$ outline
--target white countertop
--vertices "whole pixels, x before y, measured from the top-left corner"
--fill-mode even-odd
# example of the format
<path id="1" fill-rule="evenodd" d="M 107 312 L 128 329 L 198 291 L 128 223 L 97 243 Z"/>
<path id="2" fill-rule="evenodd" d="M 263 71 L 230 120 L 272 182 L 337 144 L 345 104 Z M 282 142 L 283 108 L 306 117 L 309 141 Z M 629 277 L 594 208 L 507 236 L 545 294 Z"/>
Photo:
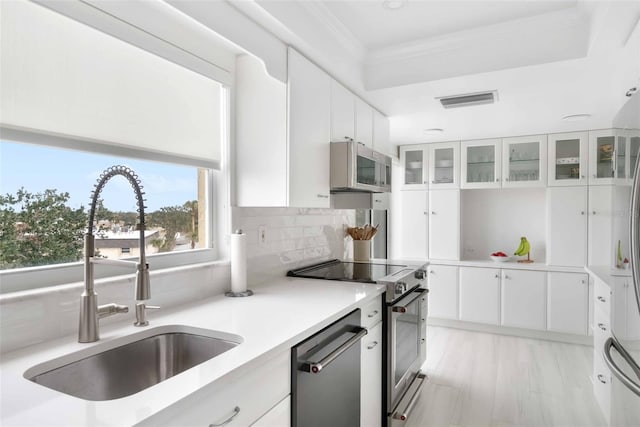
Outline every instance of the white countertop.
<path id="1" fill-rule="evenodd" d="M 124 321 L 102 328 L 100 342 L 80 345 L 74 335 L 2 355 L 0 366 L 0 426 L 28 425 L 85 426 L 91 425 L 122 426 L 135 424 L 186 397 L 208 384 L 261 357 L 279 353 L 326 326 L 384 291 L 384 286 L 380 285 L 295 278 L 283 278 L 269 284 L 254 288 L 255 295 L 248 298 L 227 298 L 222 295 L 171 310 L 160 310 L 149 313 L 149 328 L 166 325 L 185 325 L 240 335 L 244 341 L 236 347 L 212 359 L 147 389 L 128 397 L 107 401 L 87 401 L 52 390 L 23 378 L 23 373 L 34 365 L 141 331 L 145 329 L 132 326 L 134 318 L 132 313 L 122 316 Z"/>
<path id="2" fill-rule="evenodd" d="M 590 265 L 585 268 L 587 272 L 596 276 L 610 286 L 614 283 L 616 277 L 631 277 L 632 274 L 630 269 L 617 269 L 606 266 Z"/>
<path id="3" fill-rule="evenodd" d="M 497 262 L 490 260 L 469 260 L 451 261 L 429 260 L 429 265 L 446 265 L 489 268 L 512 269 L 530 270 L 560 272 L 583 273 L 584 269 L 581 267 L 572 267 L 552 266 L 541 262 L 525 263 L 519 263 L 516 259 L 503 262 Z"/>

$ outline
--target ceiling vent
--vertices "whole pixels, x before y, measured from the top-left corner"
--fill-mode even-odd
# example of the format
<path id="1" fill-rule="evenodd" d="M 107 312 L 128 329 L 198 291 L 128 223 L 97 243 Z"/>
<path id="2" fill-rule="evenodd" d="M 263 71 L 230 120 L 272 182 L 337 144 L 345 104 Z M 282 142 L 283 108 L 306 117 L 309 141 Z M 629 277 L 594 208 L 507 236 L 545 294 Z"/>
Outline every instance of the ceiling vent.
<path id="1" fill-rule="evenodd" d="M 497 91 L 492 91 L 473 93 L 434 98 L 439 100 L 444 108 L 454 108 L 486 104 L 491 104 L 496 102 L 498 98 Z"/>

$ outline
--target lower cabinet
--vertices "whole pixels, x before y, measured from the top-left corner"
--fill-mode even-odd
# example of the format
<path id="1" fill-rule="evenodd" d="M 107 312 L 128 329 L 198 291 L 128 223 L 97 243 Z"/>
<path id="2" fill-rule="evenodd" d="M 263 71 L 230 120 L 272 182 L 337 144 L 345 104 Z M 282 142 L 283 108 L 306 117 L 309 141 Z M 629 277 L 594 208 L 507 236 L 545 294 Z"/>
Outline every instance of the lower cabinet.
<path id="1" fill-rule="evenodd" d="M 429 290 L 428 301 L 428 317 L 447 319 L 458 319 L 458 301 L 459 297 L 458 286 L 458 266 L 432 265 L 428 267 L 428 286 Z"/>
<path id="2" fill-rule="evenodd" d="M 382 322 L 378 322 L 375 326 L 369 328 L 368 333 L 361 342 L 361 404 L 360 425 L 364 427 L 380 427 L 382 416 L 381 412 L 382 394 Z"/>
<path id="3" fill-rule="evenodd" d="M 588 276 L 583 274 L 556 272 L 549 272 L 547 278 L 548 282 L 547 287 L 547 329 L 556 332 L 584 335 L 588 335 L 588 296 L 589 292 L 588 283 Z"/>
<path id="4" fill-rule="evenodd" d="M 258 420 L 258 421 L 251 425 L 251 427 L 287 427 L 291 425 L 291 400 L 290 396 L 288 396 L 284 399 Z"/>
<path id="5" fill-rule="evenodd" d="M 460 285 L 460 320 L 496 325 L 500 325 L 500 270 L 490 268 L 460 267 L 459 275 Z"/>
<path id="6" fill-rule="evenodd" d="M 545 312 L 546 304 L 545 292 L 546 294 L 546 272 L 538 271 L 515 270 L 503 269 L 501 275 L 502 279 L 501 306 L 501 325 L 529 329 L 546 330 Z"/>

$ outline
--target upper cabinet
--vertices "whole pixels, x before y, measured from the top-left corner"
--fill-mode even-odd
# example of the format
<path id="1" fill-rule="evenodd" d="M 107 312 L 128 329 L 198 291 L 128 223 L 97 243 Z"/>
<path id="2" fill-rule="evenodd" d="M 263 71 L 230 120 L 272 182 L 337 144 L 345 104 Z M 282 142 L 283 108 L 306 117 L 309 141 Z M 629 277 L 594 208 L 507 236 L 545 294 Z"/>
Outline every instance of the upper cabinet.
<path id="1" fill-rule="evenodd" d="M 460 188 L 460 175 L 459 171 L 460 159 L 460 142 L 452 142 L 428 144 L 428 163 L 429 189 L 455 189 Z"/>
<path id="2" fill-rule="evenodd" d="M 373 149 L 373 108 L 361 99 L 359 98 L 355 98 L 355 140 L 359 143 Z"/>
<path id="3" fill-rule="evenodd" d="M 588 132 L 574 132 L 568 133 L 552 134 L 548 136 L 548 186 L 566 186 L 587 185 Z"/>
<path id="4" fill-rule="evenodd" d="M 400 161 L 404 172 L 401 187 L 404 190 L 423 190 L 428 189 L 428 158 L 429 150 L 426 145 L 417 145 L 413 146 L 404 146 L 400 148 Z"/>
<path id="5" fill-rule="evenodd" d="M 542 187 L 546 186 L 547 165 L 547 135 L 535 135 L 537 136 L 515 137 L 502 139 L 502 153 L 503 187 Z"/>
<path id="6" fill-rule="evenodd" d="M 612 184 L 615 180 L 617 169 L 616 163 L 617 159 L 617 155 L 616 148 L 626 149 L 626 143 L 622 141 L 616 141 L 617 136 L 615 130 L 609 130 L 589 131 L 589 185 L 603 185 Z"/>
<path id="7" fill-rule="evenodd" d="M 637 160 L 640 147 L 640 131 L 635 130 L 615 130 L 615 146 L 614 150 L 615 166 L 615 180 L 617 184 L 630 185 L 635 174 Z"/>
<path id="8" fill-rule="evenodd" d="M 331 133 L 330 138 L 331 142 L 338 142 L 352 140 L 356 140 L 356 130 L 355 126 L 356 114 L 356 98 L 350 91 L 335 80 L 331 79 L 330 88 Z"/>
<path id="9" fill-rule="evenodd" d="M 487 140 L 461 141 L 461 188 L 466 189 L 493 188 L 500 188 L 502 179 L 501 172 L 501 156 L 502 152 L 500 139 L 485 139 Z"/>
<path id="10" fill-rule="evenodd" d="M 398 154 L 396 150 L 394 150 L 390 140 L 390 130 L 389 119 L 379 112 L 375 110 L 373 112 L 373 149 L 386 155 L 397 158 Z"/>

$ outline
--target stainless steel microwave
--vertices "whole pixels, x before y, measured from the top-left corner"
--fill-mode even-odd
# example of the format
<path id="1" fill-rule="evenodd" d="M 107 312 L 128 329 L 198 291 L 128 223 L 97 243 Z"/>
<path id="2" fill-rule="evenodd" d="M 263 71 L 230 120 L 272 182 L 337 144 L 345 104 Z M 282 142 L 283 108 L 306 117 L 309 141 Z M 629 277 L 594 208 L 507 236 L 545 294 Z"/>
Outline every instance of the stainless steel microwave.
<path id="1" fill-rule="evenodd" d="M 391 157 L 375 151 L 360 143 L 353 141 L 331 142 L 330 171 L 330 180 L 331 192 L 357 191 L 364 192 L 391 192 L 391 173 L 392 161 Z"/>

